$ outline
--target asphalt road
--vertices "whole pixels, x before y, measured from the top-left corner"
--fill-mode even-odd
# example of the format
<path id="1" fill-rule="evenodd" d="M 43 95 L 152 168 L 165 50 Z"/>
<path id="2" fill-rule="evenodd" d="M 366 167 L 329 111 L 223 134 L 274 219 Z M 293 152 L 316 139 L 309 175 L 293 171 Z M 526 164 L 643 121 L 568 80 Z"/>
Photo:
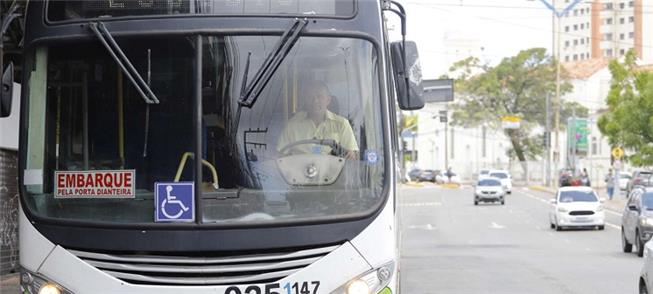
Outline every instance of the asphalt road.
<path id="1" fill-rule="evenodd" d="M 418 294 L 437 293 L 561 293 L 611 293 L 637 293 L 638 278 L 643 261 L 633 253 L 627 254 L 622 252 L 620 246 L 620 214 L 615 211 L 606 211 L 606 230 L 574 230 L 558 232 L 549 228 L 548 213 L 551 207 L 547 200 L 553 196 L 546 193 L 515 187 L 512 195 L 506 196 L 506 205 L 488 204 L 473 205 L 472 188 L 446 189 L 430 185 L 422 188 L 406 187 L 401 189 L 400 198 L 402 230 L 401 284 L 402 293 Z"/>

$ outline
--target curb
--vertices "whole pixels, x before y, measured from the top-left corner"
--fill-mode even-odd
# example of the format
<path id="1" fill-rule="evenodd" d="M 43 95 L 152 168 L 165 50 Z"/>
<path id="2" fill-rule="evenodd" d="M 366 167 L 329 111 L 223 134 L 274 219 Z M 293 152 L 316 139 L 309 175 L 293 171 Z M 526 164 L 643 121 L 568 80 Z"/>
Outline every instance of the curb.
<path id="1" fill-rule="evenodd" d="M 407 182 L 403 184 L 407 186 L 418 187 L 423 187 L 424 185 L 420 183 L 416 182 Z"/>

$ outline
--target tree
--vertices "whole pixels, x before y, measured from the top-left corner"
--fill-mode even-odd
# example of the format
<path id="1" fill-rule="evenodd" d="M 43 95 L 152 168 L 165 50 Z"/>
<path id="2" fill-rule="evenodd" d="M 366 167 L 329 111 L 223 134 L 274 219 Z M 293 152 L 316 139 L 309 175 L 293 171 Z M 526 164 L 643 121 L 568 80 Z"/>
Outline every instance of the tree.
<path id="1" fill-rule="evenodd" d="M 555 61 L 546 54 L 546 50 L 542 48 L 533 48 L 519 52 L 516 56 L 503 59 L 499 65 L 493 67 L 481 64 L 478 59 L 471 57 L 457 62 L 451 67 L 450 72 L 458 75 L 455 84 L 458 102 L 454 107 L 453 124 L 468 126 L 488 125 L 499 129 L 502 116 L 508 115 L 521 117 L 521 124 L 519 129 L 509 129 L 503 130 L 511 142 L 512 148 L 507 154 L 521 161 L 525 174 L 527 169 L 526 160 L 538 158 L 544 152 L 543 135 L 535 133 L 534 128 L 545 126 L 546 114 L 546 94 L 553 96 L 555 91 Z M 561 123 L 574 113 L 578 116 L 587 116 L 587 109 L 577 103 L 571 102 L 566 102 L 561 105 Z M 572 86 L 563 75 L 561 90 L 563 94 L 572 90 Z"/>
<path id="2" fill-rule="evenodd" d="M 608 111 L 599 118 L 598 125 L 601 133 L 608 137 L 609 143 L 613 146 L 621 146 L 626 148 L 630 154 L 627 158 L 634 166 L 646 166 L 653 165 L 653 73 L 637 69 L 635 52 L 631 49 L 625 56 L 623 64 L 614 59 L 609 63 L 609 68 L 612 75 L 610 90 L 607 99 Z"/>

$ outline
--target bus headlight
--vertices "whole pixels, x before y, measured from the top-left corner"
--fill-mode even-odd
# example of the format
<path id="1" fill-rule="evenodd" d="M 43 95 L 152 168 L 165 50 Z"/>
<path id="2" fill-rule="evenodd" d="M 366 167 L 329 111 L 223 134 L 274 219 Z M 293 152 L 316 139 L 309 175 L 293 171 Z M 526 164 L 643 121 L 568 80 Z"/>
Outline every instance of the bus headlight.
<path id="1" fill-rule="evenodd" d="M 390 281 L 394 272 L 394 262 L 391 262 L 376 269 L 370 271 L 352 280 L 332 293 L 345 294 L 367 294 L 392 293 L 385 289 L 384 289 Z"/>
<path id="2" fill-rule="evenodd" d="M 53 282 L 47 280 L 47 279 L 36 274 L 25 271 L 23 271 L 21 275 L 21 293 L 28 294 L 71 294 L 73 293 L 59 285 Z"/>

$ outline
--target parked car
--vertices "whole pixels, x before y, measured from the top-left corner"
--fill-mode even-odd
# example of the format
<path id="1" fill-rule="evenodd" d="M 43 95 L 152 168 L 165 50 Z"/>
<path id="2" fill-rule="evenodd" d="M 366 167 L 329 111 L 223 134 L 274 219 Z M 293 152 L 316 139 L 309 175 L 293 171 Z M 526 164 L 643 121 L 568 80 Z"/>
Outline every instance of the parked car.
<path id="1" fill-rule="evenodd" d="M 633 173 L 632 178 L 628 183 L 627 186 L 627 195 L 630 195 L 634 187 L 642 186 L 643 187 L 648 186 L 652 183 L 650 183 L 650 178 L 653 174 L 653 172 L 646 170 L 638 170 Z"/>
<path id="2" fill-rule="evenodd" d="M 418 180 L 421 182 L 431 182 L 436 183 L 438 179 L 438 171 L 427 169 L 425 170 L 423 170 L 419 175 Z"/>
<path id="3" fill-rule="evenodd" d="M 620 172 L 619 178 L 618 181 L 620 190 L 626 190 L 628 185 L 628 183 L 632 178 L 632 174 L 628 172 Z"/>
<path id="4" fill-rule="evenodd" d="M 623 251 L 627 253 L 632 251 L 632 246 L 635 245 L 637 249 L 637 255 L 641 257 L 644 252 L 644 244 L 650 240 L 653 233 L 653 187 L 648 187 L 644 188 L 635 188 L 630 195 L 622 216 L 621 238 Z"/>
<path id="5" fill-rule="evenodd" d="M 488 169 L 482 169 L 480 170 L 479 171 L 478 176 L 478 180 L 483 179 L 481 178 L 489 177 L 490 170 Z"/>
<path id="6" fill-rule="evenodd" d="M 639 286 L 639 293 L 653 293 L 653 241 L 648 241 L 650 242 L 645 243 L 643 256 L 644 260 L 642 268 L 640 272 L 640 278 L 638 282 Z"/>
<path id="7" fill-rule="evenodd" d="M 408 172 L 408 176 L 410 181 L 419 181 L 419 177 L 422 172 L 422 170 L 418 168 L 414 168 Z"/>
<path id="8" fill-rule="evenodd" d="M 574 173 L 573 169 L 568 168 L 564 168 L 560 170 L 559 175 L 559 182 L 558 182 L 560 187 L 571 186 L 573 185 L 574 177 Z"/>
<path id="9" fill-rule="evenodd" d="M 555 198 L 550 200 L 553 207 L 549 214 L 550 227 L 559 231 L 564 228 L 579 227 L 595 227 L 600 230 L 604 230 L 605 220 L 605 215 L 602 204 L 603 200 L 600 200 L 595 192 L 592 188 L 583 186 L 576 186 L 572 187 L 563 187 L 559 188 Z"/>
<path id="10" fill-rule="evenodd" d="M 478 180 L 475 186 L 474 201 L 474 205 L 478 205 L 479 202 L 500 202 L 503 206 L 505 203 L 505 190 L 502 184 L 500 179 L 488 177 Z"/>
<path id="11" fill-rule="evenodd" d="M 501 182 L 506 192 L 506 193 L 511 194 L 512 190 L 512 181 L 511 176 L 508 171 L 504 170 L 491 170 L 489 173 L 490 177 L 496 178 L 500 179 Z"/>

